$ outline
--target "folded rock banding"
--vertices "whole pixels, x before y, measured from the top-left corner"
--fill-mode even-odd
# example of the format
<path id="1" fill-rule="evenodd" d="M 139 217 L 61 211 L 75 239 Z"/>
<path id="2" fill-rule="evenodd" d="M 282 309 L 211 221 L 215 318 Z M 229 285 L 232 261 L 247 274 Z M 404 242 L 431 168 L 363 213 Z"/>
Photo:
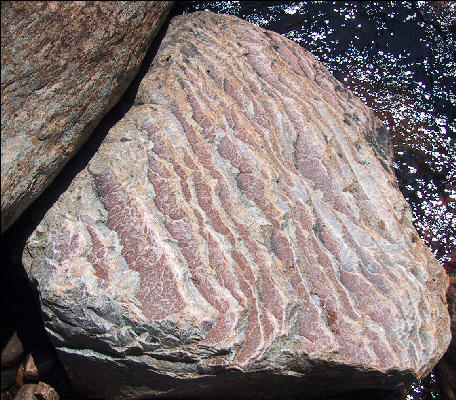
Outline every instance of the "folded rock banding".
<path id="1" fill-rule="evenodd" d="M 376 387 L 397 388 L 410 379 L 426 375 L 446 350 L 450 339 L 448 314 L 444 297 L 449 279 L 412 227 L 410 208 L 396 186 L 388 134 L 371 110 L 344 88 L 312 55 L 288 39 L 231 16 L 200 12 L 174 18 L 150 69 L 141 84 L 133 108 L 110 131 L 95 155 L 46 215 L 28 241 L 23 257 L 24 265 L 40 294 L 46 327 L 76 388 L 90 396 L 117 399 L 145 397 L 198 398 L 254 398 L 319 397 L 342 391 Z"/>

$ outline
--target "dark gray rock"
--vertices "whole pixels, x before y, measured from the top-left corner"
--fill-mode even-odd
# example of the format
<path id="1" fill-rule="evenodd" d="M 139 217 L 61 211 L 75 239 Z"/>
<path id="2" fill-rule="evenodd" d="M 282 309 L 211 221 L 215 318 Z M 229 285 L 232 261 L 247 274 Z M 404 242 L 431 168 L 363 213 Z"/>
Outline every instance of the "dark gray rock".
<path id="1" fill-rule="evenodd" d="M 3 391 L 14 383 L 17 374 L 18 368 L 20 364 L 24 357 L 24 350 L 22 342 L 18 336 L 17 331 L 14 331 L 10 338 L 7 342 L 1 353 L 1 390 Z"/>

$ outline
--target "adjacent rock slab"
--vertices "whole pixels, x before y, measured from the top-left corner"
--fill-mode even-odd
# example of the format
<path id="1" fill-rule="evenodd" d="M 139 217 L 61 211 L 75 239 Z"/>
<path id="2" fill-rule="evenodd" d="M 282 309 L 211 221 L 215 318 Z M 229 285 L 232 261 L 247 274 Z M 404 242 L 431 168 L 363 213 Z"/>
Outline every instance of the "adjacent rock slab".
<path id="1" fill-rule="evenodd" d="M 172 5 L 172 1 L 142 2 L 86 2 L 70 1 L 66 2 L 4 1 L 1 6 L 1 226 L 2 232 L 9 227 L 29 204 L 42 192 L 90 134 L 101 119 L 119 99 L 137 72 L 147 50 Z"/>
<path id="2" fill-rule="evenodd" d="M 24 265 L 40 294 L 46 327 L 76 388 L 90 396 L 114 399 L 147 398 L 277 398 L 322 396 L 339 391 L 379 387 L 396 388 L 409 379 L 427 374 L 446 350 L 450 339 L 448 313 L 444 296 L 449 279 L 412 227 L 410 208 L 395 184 L 388 134 L 374 114 L 338 82 L 311 54 L 282 36 L 264 30 L 232 16 L 202 12 L 174 18 L 152 66 L 141 84 L 134 107 L 112 128 L 96 154 L 48 213 L 29 239 L 23 255 Z"/>

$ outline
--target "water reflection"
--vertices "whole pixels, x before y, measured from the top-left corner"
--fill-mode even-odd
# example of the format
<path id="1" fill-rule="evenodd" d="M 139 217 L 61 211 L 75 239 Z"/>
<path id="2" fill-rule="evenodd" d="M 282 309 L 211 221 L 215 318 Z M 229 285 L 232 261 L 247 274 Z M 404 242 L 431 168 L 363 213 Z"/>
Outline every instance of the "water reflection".
<path id="1" fill-rule="evenodd" d="M 395 155 L 394 167 L 400 188 L 412 207 L 414 224 L 420 235 L 441 263 L 449 270 L 456 271 L 456 77 L 456 2 L 410 2 L 402 1 L 380 2 L 341 2 L 315 1 L 289 2 L 222 1 L 218 2 L 187 2 L 184 13 L 205 9 L 220 13 L 234 14 L 255 24 L 282 34 L 308 49 L 342 82 L 360 97 L 380 118 L 391 132 Z M 439 396 L 435 377 L 432 373 L 424 380 L 415 383 L 406 399 L 433 399 Z"/>
<path id="2" fill-rule="evenodd" d="M 405 398 L 405 400 L 428 400 L 441 399 L 438 382 L 433 371 L 427 377 L 421 380 L 413 382 L 413 383 L 409 392 Z"/>

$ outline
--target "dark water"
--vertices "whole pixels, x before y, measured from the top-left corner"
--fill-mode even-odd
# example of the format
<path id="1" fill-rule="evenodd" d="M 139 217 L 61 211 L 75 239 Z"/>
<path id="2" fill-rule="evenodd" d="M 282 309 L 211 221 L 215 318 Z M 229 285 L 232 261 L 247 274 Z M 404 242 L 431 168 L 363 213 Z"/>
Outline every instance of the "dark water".
<path id="1" fill-rule="evenodd" d="M 236 15 L 243 19 L 286 36 L 310 51 L 342 82 L 374 110 L 390 131 L 395 157 L 394 167 L 400 188 L 413 209 L 413 221 L 418 232 L 437 258 L 448 271 L 456 271 L 456 58 L 456 2 L 400 2 L 345 2 L 313 1 L 289 2 L 222 1 L 218 2 L 186 2 L 182 13 L 205 10 Z M 432 372 L 426 379 L 414 382 L 406 399 L 423 400 L 440 398 L 436 376 Z"/>

